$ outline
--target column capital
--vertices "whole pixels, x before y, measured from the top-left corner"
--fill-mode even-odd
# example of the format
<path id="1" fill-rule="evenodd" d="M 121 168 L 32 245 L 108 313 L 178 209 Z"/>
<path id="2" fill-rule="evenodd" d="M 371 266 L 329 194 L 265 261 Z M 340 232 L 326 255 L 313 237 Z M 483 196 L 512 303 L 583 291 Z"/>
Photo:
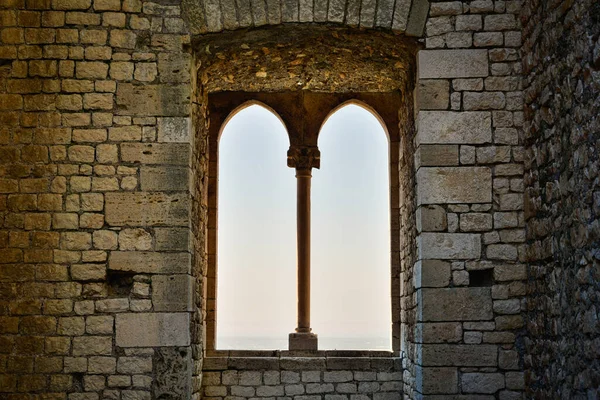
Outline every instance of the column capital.
<path id="1" fill-rule="evenodd" d="M 317 147 L 297 146 L 291 146 L 287 153 L 287 163 L 288 167 L 299 169 L 305 169 L 320 168 L 320 152 Z"/>

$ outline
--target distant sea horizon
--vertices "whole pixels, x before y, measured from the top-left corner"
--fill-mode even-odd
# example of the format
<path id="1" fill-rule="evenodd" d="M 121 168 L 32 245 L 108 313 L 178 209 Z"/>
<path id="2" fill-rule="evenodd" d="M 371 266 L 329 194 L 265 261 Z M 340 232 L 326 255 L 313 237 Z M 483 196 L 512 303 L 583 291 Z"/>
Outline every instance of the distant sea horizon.
<path id="1" fill-rule="evenodd" d="M 366 350 L 391 351 L 391 339 L 387 337 L 365 337 L 349 338 L 335 337 L 319 336 L 318 341 L 319 350 Z M 224 337 L 222 336 L 217 338 L 217 350 L 288 350 L 288 337 Z"/>

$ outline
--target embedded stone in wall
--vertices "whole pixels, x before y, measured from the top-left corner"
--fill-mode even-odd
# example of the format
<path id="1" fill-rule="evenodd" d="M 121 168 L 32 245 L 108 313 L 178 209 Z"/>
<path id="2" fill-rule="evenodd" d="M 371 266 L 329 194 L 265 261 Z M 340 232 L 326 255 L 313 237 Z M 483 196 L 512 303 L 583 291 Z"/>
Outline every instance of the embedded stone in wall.
<path id="1" fill-rule="evenodd" d="M 185 274 L 190 273 L 191 263 L 191 258 L 189 253 L 169 253 L 155 252 L 133 251 L 114 251 L 110 253 L 109 262 L 109 270 L 126 271 L 140 273 L 169 274 Z"/>
<path id="2" fill-rule="evenodd" d="M 188 179 L 189 168 L 185 167 L 177 167 L 173 166 L 165 167 L 152 167 L 142 166 L 140 169 L 140 183 L 142 191 L 185 191 L 189 190 Z"/>
<path id="3" fill-rule="evenodd" d="M 116 315 L 116 345 L 120 347 L 149 347 L 172 346 L 188 346 L 190 343 L 190 313 L 126 313 Z"/>
<path id="4" fill-rule="evenodd" d="M 418 118 L 417 144 L 476 144 L 491 143 L 492 139 L 492 117 L 490 112 L 486 111 L 451 112 L 452 111 L 420 111 Z"/>
<path id="5" fill-rule="evenodd" d="M 156 366 L 152 387 L 154 398 L 167 400 L 170 399 L 191 399 L 191 382 L 192 372 L 191 351 L 187 348 L 172 348 L 167 347 L 155 349 L 153 360 L 153 364 Z"/>
<path id="6" fill-rule="evenodd" d="M 489 72 L 488 54 L 487 50 L 473 49 L 463 50 L 421 50 L 418 55 L 419 79 L 456 78 L 483 77 L 488 76 Z"/>
<path id="7" fill-rule="evenodd" d="M 461 321 L 484 320 L 491 320 L 493 316 L 491 289 L 487 287 L 457 287 L 453 288 L 423 288 L 418 291 L 418 298 L 417 302 L 418 306 L 417 318 L 421 321 Z"/>
<path id="8" fill-rule="evenodd" d="M 132 163 L 171 165 L 188 165 L 190 148 L 189 144 L 165 143 L 125 143 L 121 145 L 121 155 L 122 161 Z"/>
<path id="9" fill-rule="evenodd" d="M 417 95 L 419 100 L 417 100 L 419 109 L 424 110 L 444 110 L 448 108 L 450 95 L 449 86 L 450 85 L 448 80 L 421 80 L 419 83 Z"/>
<path id="10" fill-rule="evenodd" d="M 156 275 L 152 277 L 152 301 L 155 311 L 193 311 L 193 278 L 188 275 Z"/>
<path id="11" fill-rule="evenodd" d="M 415 335 L 415 343 L 457 343 L 461 341 L 463 337 L 463 333 L 462 324 L 459 322 L 421 322 L 416 324 Z"/>
<path id="12" fill-rule="evenodd" d="M 415 155 L 415 168 L 419 168 L 422 166 L 459 166 L 459 145 L 429 145 L 421 144 L 417 149 Z"/>
<path id="13" fill-rule="evenodd" d="M 465 393 L 481 393 L 492 394 L 505 387 L 504 375 L 500 373 L 464 373 L 461 377 L 461 384 L 462 388 Z"/>
<path id="14" fill-rule="evenodd" d="M 417 173 L 417 204 L 472 203 L 488 203 L 492 201 L 492 177 L 490 168 L 484 167 L 421 167 Z"/>
<path id="15" fill-rule="evenodd" d="M 153 193 L 135 192 L 133 193 L 107 193 L 105 196 L 106 222 L 110 225 L 115 226 L 137 226 L 160 225 L 175 225 L 186 226 L 189 222 L 189 200 L 187 194 L 175 194 Z"/>
<path id="16" fill-rule="evenodd" d="M 191 118 L 164 117 L 166 118 L 158 118 L 158 142 L 176 142 L 187 143 L 190 141 L 191 123 Z"/>
<path id="17" fill-rule="evenodd" d="M 445 344 L 432 344 L 425 346 L 421 345 L 421 366 L 455 366 L 476 367 L 497 366 L 498 350 L 497 346 L 493 345 L 467 345 Z"/>
<path id="18" fill-rule="evenodd" d="M 438 260 L 420 260 L 415 263 L 414 270 L 414 284 L 416 289 L 423 287 L 444 287 L 449 285 L 451 274 L 451 267 L 449 262 Z"/>
<path id="19" fill-rule="evenodd" d="M 423 206 L 418 208 L 416 216 L 417 230 L 418 232 L 425 231 L 445 231 L 447 228 L 447 218 L 446 211 L 441 206 L 437 205 L 431 205 L 429 206 Z"/>
<path id="20" fill-rule="evenodd" d="M 179 116 L 184 117 L 190 115 L 190 89 L 189 85 L 180 85 L 176 86 L 166 85 L 149 85 L 141 86 L 125 83 L 119 83 L 117 89 L 117 94 L 116 99 L 118 108 L 118 114 L 122 115 L 149 116 Z"/>
<path id="21" fill-rule="evenodd" d="M 438 367 L 421 368 L 419 365 L 416 369 L 416 388 L 423 394 L 453 394 L 458 392 L 458 368 Z"/>
<path id="22" fill-rule="evenodd" d="M 478 259 L 481 255 L 481 238 L 479 234 L 453 233 L 430 233 L 426 232 L 419 235 L 417 239 L 418 255 L 419 259 Z"/>

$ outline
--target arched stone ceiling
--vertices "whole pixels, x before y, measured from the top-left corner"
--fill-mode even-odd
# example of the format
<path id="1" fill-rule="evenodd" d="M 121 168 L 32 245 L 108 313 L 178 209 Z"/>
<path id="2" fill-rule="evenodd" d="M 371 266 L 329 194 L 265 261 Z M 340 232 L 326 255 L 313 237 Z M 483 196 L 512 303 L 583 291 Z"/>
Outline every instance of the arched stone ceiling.
<path id="1" fill-rule="evenodd" d="M 187 21 L 192 34 L 197 34 L 288 23 L 332 23 L 365 28 L 381 28 L 412 36 L 422 36 L 429 6 L 429 0 L 182 0 L 183 16 Z"/>

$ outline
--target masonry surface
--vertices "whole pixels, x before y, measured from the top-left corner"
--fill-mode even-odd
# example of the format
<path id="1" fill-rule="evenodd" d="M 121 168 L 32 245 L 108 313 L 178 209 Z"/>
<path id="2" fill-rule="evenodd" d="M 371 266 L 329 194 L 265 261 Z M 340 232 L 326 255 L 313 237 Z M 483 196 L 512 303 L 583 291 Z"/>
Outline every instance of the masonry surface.
<path id="1" fill-rule="evenodd" d="M 0 0 L 0 400 L 188 399 L 234 400 L 262 398 L 287 400 L 600 398 L 600 124 L 600 6 L 593 0 L 514 1 L 340 0 Z M 392 352 L 219 352 L 214 346 L 216 256 L 218 135 L 220 126 L 241 100 L 271 105 L 287 121 L 292 145 L 316 143 L 319 123 L 338 105 L 352 100 L 375 109 L 390 126 L 391 272 L 394 348 Z M 391 113 L 376 96 L 390 96 Z M 313 115 L 301 125 L 299 115 Z"/>

